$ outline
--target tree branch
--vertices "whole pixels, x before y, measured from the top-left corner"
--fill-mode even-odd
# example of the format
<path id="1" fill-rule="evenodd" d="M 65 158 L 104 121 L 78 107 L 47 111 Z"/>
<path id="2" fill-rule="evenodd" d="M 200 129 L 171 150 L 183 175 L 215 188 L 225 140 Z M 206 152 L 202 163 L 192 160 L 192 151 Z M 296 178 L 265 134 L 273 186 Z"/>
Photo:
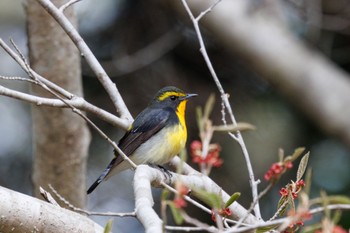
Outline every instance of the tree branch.
<path id="1" fill-rule="evenodd" d="M 103 120 L 113 125 L 113 126 L 120 127 L 126 130 L 128 126 L 128 122 L 106 111 L 91 104 L 80 97 L 74 96 L 72 99 L 66 100 L 69 104 L 80 110 L 93 114 Z M 55 99 L 40 97 L 29 94 L 24 93 L 10 89 L 0 85 L 0 95 L 1 95 L 13 98 L 40 106 L 45 106 L 63 108 L 70 108 L 65 103 L 58 99 Z"/>
<path id="2" fill-rule="evenodd" d="M 52 16 L 65 31 L 77 47 L 86 60 L 89 65 L 108 94 L 121 118 L 125 118 L 130 121 L 133 119 L 124 102 L 115 84 L 110 79 L 105 71 L 83 39 L 74 27 L 60 10 L 48 0 L 37 0 L 38 3 Z"/>
<path id="3" fill-rule="evenodd" d="M 181 0 L 193 24 L 199 41 L 200 47 L 200 51 L 202 54 L 209 70 L 218 89 L 221 95 L 222 102 L 230 117 L 232 123 L 235 127 L 238 124 L 233 114 L 233 112 L 226 93 L 216 73 L 208 55 L 206 49 L 199 26 L 199 20 L 205 15 L 213 9 L 221 0 L 217 0 L 210 5 L 206 10 L 201 12 L 198 17 L 194 17 L 194 16 L 186 0 Z M 254 212 L 257 218 L 261 220 L 261 215 L 258 197 L 258 185 L 260 182 L 255 180 L 254 172 L 251 163 L 249 154 L 243 138 L 239 130 L 235 134 L 229 133 L 233 139 L 237 141 L 241 148 L 245 159 L 249 175 L 249 181 L 252 191 L 253 202 L 257 204 L 254 205 Z M 223 123 L 226 124 L 225 115 L 224 117 L 225 111 L 222 111 L 223 117 Z"/>
<path id="4" fill-rule="evenodd" d="M 215 7 L 212 13 L 207 15 L 201 22 L 215 35 L 215 39 L 220 41 L 225 48 L 236 56 L 240 56 L 243 60 L 266 80 L 276 87 L 276 90 L 287 96 L 289 100 L 302 110 L 321 128 L 330 134 L 338 137 L 350 146 L 350 109 L 347 105 L 350 101 L 350 76 L 320 53 L 309 48 L 291 33 L 286 25 L 267 9 L 253 9 L 252 2 L 243 0 L 234 1 L 223 1 Z M 204 1 L 192 0 L 187 2 L 193 12 L 199 12 L 211 6 L 215 1 Z M 183 14 L 183 6 L 177 1 L 172 1 L 179 13 Z M 268 6 L 261 4 L 264 8 Z"/>
<path id="5" fill-rule="evenodd" d="M 145 228 L 147 232 L 162 232 L 162 221 L 152 208 L 154 203 L 151 190 L 151 185 L 158 186 L 165 182 L 170 185 L 174 185 L 177 181 L 181 181 L 186 187 L 194 187 L 200 189 L 202 189 L 220 196 L 224 203 L 229 200 L 230 196 L 220 187 L 208 177 L 198 172 L 195 172 L 190 175 L 180 175 L 173 172 L 171 179 L 167 179 L 160 170 L 151 168 L 146 165 L 139 165 L 135 171 L 134 180 L 134 186 L 136 213 L 138 218 Z M 235 202 L 229 207 L 233 214 L 233 219 L 237 220 L 246 216 L 247 210 L 241 206 L 238 202 Z M 246 224 L 255 224 L 259 222 L 253 215 L 249 214 L 245 221 Z"/>
<path id="6" fill-rule="evenodd" d="M 101 233 L 104 231 L 102 227 L 86 217 L 71 211 L 45 202 L 38 199 L 1 187 L 0 188 L 0 194 L 1 198 L 0 207 L 0 232 L 40 232 L 55 233 L 78 232 L 95 232 Z"/>

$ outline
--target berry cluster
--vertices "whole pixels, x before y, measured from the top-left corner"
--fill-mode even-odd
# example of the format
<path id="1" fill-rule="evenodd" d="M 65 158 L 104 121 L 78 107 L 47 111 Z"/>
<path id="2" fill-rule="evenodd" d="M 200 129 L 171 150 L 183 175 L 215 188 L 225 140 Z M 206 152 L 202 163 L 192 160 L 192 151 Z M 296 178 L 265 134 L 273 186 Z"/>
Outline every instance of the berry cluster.
<path id="1" fill-rule="evenodd" d="M 232 213 L 230 209 L 228 208 L 222 208 L 222 209 L 218 211 L 218 214 L 223 217 L 228 217 L 232 215 Z M 212 211 L 212 213 L 211 217 L 214 222 L 216 222 L 216 215 L 214 211 Z"/>
<path id="2" fill-rule="evenodd" d="M 292 183 L 287 185 L 285 188 L 281 188 L 279 192 L 282 197 L 287 197 L 289 194 L 290 193 L 293 199 L 295 199 L 299 196 L 297 194 L 299 193 L 303 186 L 304 188 L 305 184 L 304 180 L 300 179 L 302 180 L 297 181 L 296 183 L 292 182 Z"/>
<path id="3" fill-rule="evenodd" d="M 286 172 L 286 170 L 291 169 L 293 166 L 292 162 L 288 160 L 286 161 L 273 163 L 269 169 L 264 176 L 265 180 L 268 181 L 275 181 L 279 179 L 282 174 Z"/>

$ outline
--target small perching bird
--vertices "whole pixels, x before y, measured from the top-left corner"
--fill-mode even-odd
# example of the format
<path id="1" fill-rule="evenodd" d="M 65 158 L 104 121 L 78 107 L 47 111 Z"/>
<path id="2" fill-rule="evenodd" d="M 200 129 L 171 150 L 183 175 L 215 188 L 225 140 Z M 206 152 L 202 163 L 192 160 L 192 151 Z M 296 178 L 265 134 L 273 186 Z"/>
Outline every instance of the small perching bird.
<path id="1" fill-rule="evenodd" d="M 187 140 L 187 130 L 185 116 L 186 105 L 189 98 L 196 96 L 198 94 L 188 94 L 177 88 L 172 86 L 168 86 L 159 90 L 147 108 L 142 111 L 135 119 L 125 134 L 120 140 L 118 144 L 119 148 L 137 165 L 142 164 L 149 164 L 162 165 L 168 162 L 184 148 Z M 119 154 L 115 153 L 115 156 L 103 173 L 100 176 L 91 186 L 87 192 L 89 194 L 103 181 L 114 175 L 131 167 L 128 161 L 125 161 Z"/>

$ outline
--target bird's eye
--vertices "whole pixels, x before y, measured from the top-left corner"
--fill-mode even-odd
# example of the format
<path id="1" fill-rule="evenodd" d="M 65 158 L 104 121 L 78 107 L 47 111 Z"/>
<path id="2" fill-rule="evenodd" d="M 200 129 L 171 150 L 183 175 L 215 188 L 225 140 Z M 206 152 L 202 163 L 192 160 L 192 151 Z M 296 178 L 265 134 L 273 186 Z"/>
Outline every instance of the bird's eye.
<path id="1" fill-rule="evenodd" d="M 178 98 L 175 96 L 170 96 L 170 98 L 173 102 L 174 101 Z"/>

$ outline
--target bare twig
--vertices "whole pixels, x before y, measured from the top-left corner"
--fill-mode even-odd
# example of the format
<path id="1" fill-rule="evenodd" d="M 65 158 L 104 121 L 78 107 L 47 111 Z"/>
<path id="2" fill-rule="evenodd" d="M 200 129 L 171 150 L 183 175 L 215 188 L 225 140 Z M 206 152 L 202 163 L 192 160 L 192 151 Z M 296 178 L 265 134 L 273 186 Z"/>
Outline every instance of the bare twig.
<path id="1" fill-rule="evenodd" d="M 65 99 L 59 94 L 52 89 L 36 77 L 31 71 L 30 65 L 26 62 L 25 58 L 13 41 L 12 42 L 20 56 L 20 60 L 24 63 L 25 70 L 29 76 L 37 82 L 39 86 L 43 87 L 42 88 L 50 93 L 69 107 L 77 114 L 81 117 L 91 126 L 105 139 L 112 145 L 116 152 L 134 168 L 136 168 L 137 165 L 132 161 L 124 153 L 113 140 L 112 140 L 95 124 L 85 115 L 78 109 L 76 108 L 72 105 Z"/>
<path id="2" fill-rule="evenodd" d="M 198 202 L 194 200 L 190 197 L 188 195 L 184 195 L 184 199 L 188 202 L 192 204 L 203 211 L 209 214 L 211 214 L 211 210 Z M 160 183 L 163 187 L 176 194 L 178 193 L 178 191 L 169 185 L 162 181 Z"/>
<path id="3" fill-rule="evenodd" d="M 221 98 L 230 117 L 233 124 L 236 125 L 237 123 L 235 118 L 230 104 L 228 98 L 228 96 L 224 90 L 219 80 L 208 55 L 206 49 L 199 26 L 199 21 L 204 15 L 212 10 L 221 0 L 214 2 L 207 10 L 202 12 L 199 16 L 195 18 L 193 14 L 186 1 L 187 0 L 181 0 L 193 24 L 199 41 L 200 47 L 200 51 L 202 54 L 209 70 L 218 89 L 221 95 Z M 258 188 L 257 188 L 259 181 L 255 181 L 254 172 L 250 161 L 250 157 L 246 146 L 240 131 L 238 131 L 234 134 L 230 133 L 229 135 L 238 142 L 241 148 L 246 161 L 247 166 L 249 175 L 249 179 L 250 185 L 252 189 L 253 202 L 257 202 L 254 208 L 254 212 L 257 218 L 261 220 L 261 214 L 258 200 Z"/>
<path id="4" fill-rule="evenodd" d="M 233 228 L 237 229 L 238 227 L 242 225 L 242 224 L 246 219 L 254 208 L 257 203 L 263 196 L 267 194 L 267 193 L 273 186 L 272 182 L 271 184 L 270 182 L 269 184 L 264 190 L 260 192 L 257 199 L 251 203 L 251 204 L 248 210 L 247 211 L 246 216 L 245 216 L 239 220 L 235 226 Z"/>
<path id="5" fill-rule="evenodd" d="M 50 203 L 56 206 L 60 206 L 52 196 L 50 193 L 45 190 L 40 186 L 40 193 L 45 200 Z"/>
<path id="6" fill-rule="evenodd" d="M 78 109 L 92 114 L 116 127 L 120 127 L 126 129 L 128 125 L 128 123 L 119 118 L 112 114 L 85 101 L 83 98 L 75 96 L 75 97 L 65 101 L 68 103 Z M 58 99 L 40 97 L 29 94 L 24 93 L 10 89 L 0 85 L 0 95 L 1 95 L 13 98 L 40 106 L 46 106 L 62 108 L 70 108 L 65 103 Z M 37 83 L 37 82 L 33 80 L 30 81 Z M 29 80 L 24 80 L 27 81 Z"/>
<path id="7" fill-rule="evenodd" d="M 124 102 L 115 84 L 111 80 L 99 62 L 78 32 L 62 12 L 49 0 L 37 0 L 40 5 L 53 17 L 72 40 L 75 44 L 81 53 L 85 58 L 87 62 L 108 94 L 121 118 L 125 118 L 130 121 L 133 119 Z"/>
<path id="8" fill-rule="evenodd" d="M 48 186 L 57 198 L 61 201 L 70 209 L 76 212 L 84 214 L 89 216 L 93 215 L 100 216 L 122 217 L 135 217 L 136 215 L 134 211 L 133 212 L 123 213 L 103 212 L 95 212 L 89 211 L 76 207 L 67 200 L 61 195 L 60 195 L 54 187 L 50 184 Z M 41 188 L 43 193 L 48 196 L 49 196 L 53 199 L 50 193 Z M 52 203 L 51 200 L 50 203 Z"/>
<path id="9" fill-rule="evenodd" d="M 63 13 L 67 8 L 76 3 L 82 0 L 70 0 L 70 1 L 62 5 L 59 9 L 59 11 Z"/>
<path id="10" fill-rule="evenodd" d="M 203 231 L 203 228 L 202 227 L 198 227 L 182 226 L 170 226 L 166 225 L 165 228 L 166 230 L 171 231 L 180 232 L 178 231 L 192 232 L 199 231 Z"/>
<path id="11" fill-rule="evenodd" d="M 15 76 L 9 77 L 11 76 L 6 76 L 0 75 L 0 79 L 6 80 L 17 81 L 24 81 L 29 82 L 35 84 L 36 84 L 38 83 L 34 80 L 27 78 Z"/>
<path id="12" fill-rule="evenodd" d="M 23 55 L 19 55 L 15 52 L 0 38 L 0 45 L 20 66 L 26 73 L 32 77 L 32 79 L 18 77 L 6 77 L 2 76 L 2 79 L 21 80 L 30 82 L 39 85 L 39 81 L 40 82 L 45 85 L 56 93 L 58 93 L 61 97 L 65 97 L 70 104 L 78 109 L 94 114 L 101 119 L 115 126 L 122 128 L 126 130 L 129 124 L 127 120 L 119 118 L 112 114 L 93 105 L 82 98 L 78 97 L 62 88 L 39 75 L 27 65 L 28 63 L 24 61 Z M 55 107 L 69 107 L 59 99 L 44 98 L 32 95 L 23 93 L 0 86 L 0 94 L 3 95 L 25 101 L 38 105 L 50 106 Z M 12 40 L 11 42 L 16 49 L 19 54 L 21 54 L 18 48 Z"/>
<path id="13" fill-rule="evenodd" d="M 0 37 L 0 46 L 15 60 L 26 73 L 30 72 L 37 80 L 39 80 L 52 89 L 59 93 L 66 98 L 69 99 L 73 98 L 74 95 L 71 93 L 62 88 L 55 84 L 44 78 L 38 74 L 33 70 L 29 67 L 29 71 L 27 66 L 25 63 L 18 54 L 15 53 Z M 11 42 L 13 44 L 14 44 L 12 40 Z"/>
<path id="14" fill-rule="evenodd" d="M 211 226 L 207 224 L 202 222 L 197 219 L 190 217 L 187 213 L 183 212 L 182 211 L 182 215 L 184 219 L 186 222 L 198 227 L 205 231 L 210 232 L 216 233 L 221 232 L 218 229 L 213 226 Z"/>

